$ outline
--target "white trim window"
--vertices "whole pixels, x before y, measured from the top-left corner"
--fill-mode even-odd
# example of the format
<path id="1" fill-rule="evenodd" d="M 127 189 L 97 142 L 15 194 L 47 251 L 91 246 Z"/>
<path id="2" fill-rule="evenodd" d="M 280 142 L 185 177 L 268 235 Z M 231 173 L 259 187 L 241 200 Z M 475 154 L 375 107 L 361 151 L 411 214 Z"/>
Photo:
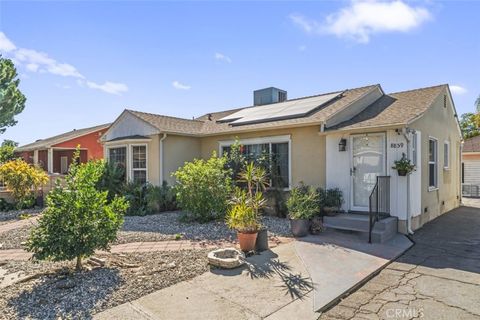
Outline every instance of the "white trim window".
<path id="1" fill-rule="evenodd" d="M 131 145 L 132 163 L 132 169 L 131 167 L 132 173 L 131 175 L 133 183 L 144 184 L 147 182 L 147 146 L 143 144 L 143 145 Z"/>
<path id="2" fill-rule="evenodd" d="M 444 169 L 449 169 L 450 167 L 450 142 L 448 141 L 444 141 Z"/>
<path id="3" fill-rule="evenodd" d="M 248 162 L 249 160 L 257 163 L 268 162 L 268 169 L 270 177 L 270 186 L 277 188 L 289 189 L 291 185 L 291 149 L 290 136 L 279 136 L 275 137 L 269 137 L 259 138 L 240 140 L 240 150 Z M 220 141 L 220 154 L 228 153 L 235 141 Z"/>
<path id="4" fill-rule="evenodd" d="M 113 147 L 108 147 L 108 152 L 107 154 L 108 158 L 108 162 L 114 165 L 123 169 L 124 171 L 124 175 L 126 174 L 127 162 L 127 147 L 125 146 L 117 146 Z M 126 175 L 125 178 L 126 180 Z"/>
<path id="5" fill-rule="evenodd" d="M 429 149 L 428 168 L 428 172 L 429 190 L 432 190 L 437 189 L 438 185 L 438 142 L 436 138 L 430 137 L 429 140 Z"/>

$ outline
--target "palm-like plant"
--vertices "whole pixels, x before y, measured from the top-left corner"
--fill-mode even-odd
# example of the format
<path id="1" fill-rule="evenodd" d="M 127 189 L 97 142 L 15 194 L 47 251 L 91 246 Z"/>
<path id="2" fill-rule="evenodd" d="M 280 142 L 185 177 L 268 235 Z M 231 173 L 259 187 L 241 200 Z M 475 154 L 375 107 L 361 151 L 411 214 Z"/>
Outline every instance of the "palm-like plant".
<path id="1" fill-rule="evenodd" d="M 268 176 L 266 170 L 262 167 L 256 166 L 252 161 L 245 166 L 245 170 L 239 174 L 239 180 L 246 183 L 247 187 L 247 191 L 252 198 L 255 194 L 264 191 L 269 185 Z"/>

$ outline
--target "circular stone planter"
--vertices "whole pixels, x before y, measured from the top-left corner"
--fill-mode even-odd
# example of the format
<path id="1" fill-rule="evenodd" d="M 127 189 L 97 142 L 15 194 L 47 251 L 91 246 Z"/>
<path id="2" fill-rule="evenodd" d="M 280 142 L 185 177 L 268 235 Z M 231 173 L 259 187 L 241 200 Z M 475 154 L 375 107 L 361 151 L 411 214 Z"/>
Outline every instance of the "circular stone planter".
<path id="1" fill-rule="evenodd" d="M 210 264 L 219 267 L 228 269 L 232 269 L 240 266 L 245 263 L 245 255 L 240 251 L 234 248 L 225 248 L 223 249 L 219 249 L 209 252 L 207 257 Z"/>

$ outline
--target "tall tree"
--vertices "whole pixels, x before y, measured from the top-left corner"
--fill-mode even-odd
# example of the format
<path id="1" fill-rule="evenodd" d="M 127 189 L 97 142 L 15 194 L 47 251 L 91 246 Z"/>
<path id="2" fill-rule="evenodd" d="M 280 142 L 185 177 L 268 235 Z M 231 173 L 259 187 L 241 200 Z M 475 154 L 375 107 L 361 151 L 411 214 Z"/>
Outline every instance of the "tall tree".
<path id="1" fill-rule="evenodd" d="M 477 113 L 480 113 L 480 95 L 479 95 L 475 102 L 475 106 Z"/>
<path id="2" fill-rule="evenodd" d="M 464 113 L 466 114 L 462 114 L 460 121 L 460 125 L 464 138 L 469 138 L 480 135 L 480 132 L 478 124 L 478 115 L 480 114 L 468 113 Z"/>
<path id="3" fill-rule="evenodd" d="M 0 54 L 0 134 L 4 133 L 7 127 L 14 126 L 17 122 L 14 117 L 18 114 L 22 112 L 25 106 L 26 98 L 18 88 L 20 81 L 18 77 L 16 69 L 12 61 L 9 59 L 3 58 Z"/>

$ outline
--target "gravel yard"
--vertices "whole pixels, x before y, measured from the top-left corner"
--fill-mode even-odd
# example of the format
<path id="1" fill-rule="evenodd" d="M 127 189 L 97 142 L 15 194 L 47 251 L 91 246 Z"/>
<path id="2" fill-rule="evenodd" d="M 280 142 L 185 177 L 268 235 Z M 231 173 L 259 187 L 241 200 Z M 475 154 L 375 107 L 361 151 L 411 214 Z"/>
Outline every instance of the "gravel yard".
<path id="1" fill-rule="evenodd" d="M 106 260 L 105 267 L 95 267 L 91 270 L 78 273 L 73 272 L 74 262 L 55 263 L 49 262 L 34 263 L 30 261 L 18 262 L 8 262 L 0 267 L 0 286 L 2 293 L 0 297 L 0 319 L 26 318 L 31 319 L 90 319 L 92 314 L 140 297 L 155 291 L 192 278 L 203 273 L 208 270 L 206 251 L 202 250 L 184 250 L 171 252 L 151 253 L 116 254 L 101 254 L 96 256 Z M 2 281 L 14 272 L 20 272 L 21 277 L 27 277 L 25 281 L 2 288 Z M 28 276 L 35 276 L 29 280 Z"/>
<path id="2" fill-rule="evenodd" d="M 178 221 L 182 213 L 178 211 L 174 212 L 168 212 L 140 217 L 141 216 L 126 216 L 122 230 L 118 234 L 118 238 L 115 244 L 121 244 L 134 242 L 151 241 L 161 241 L 174 239 L 179 235 L 184 239 L 201 241 L 232 240 L 236 238 L 235 232 L 227 228 L 223 221 L 215 221 L 203 224 L 199 223 L 187 223 Z M 0 249 L 13 249 L 22 248 L 21 243 L 26 241 L 31 227 L 24 227 L 0 233 Z M 262 223 L 268 228 L 270 236 L 283 236 L 287 237 L 291 236 L 290 228 L 288 219 L 279 218 L 268 216 L 263 216 Z"/>
<path id="3" fill-rule="evenodd" d="M 214 221 L 207 223 L 197 223 L 193 222 L 189 223 L 179 221 L 181 214 L 180 210 L 175 212 L 168 212 L 141 217 L 137 216 L 126 216 L 124 224 L 118 238 L 117 243 L 123 243 L 143 241 L 157 241 L 174 239 L 177 235 L 181 235 L 183 239 L 196 240 L 202 241 L 205 240 L 233 240 L 237 237 L 235 231 L 228 229 L 226 225 L 223 221 Z M 262 216 L 262 224 L 267 227 L 271 236 L 291 236 L 290 228 L 288 220 L 269 216 Z"/>
<path id="4" fill-rule="evenodd" d="M 0 212 L 0 225 L 12 222 L 16 220 L 21 220 L 20 216 L 23 215 L 29 215 L 34 216 L 40 214 L 43 210 L 43 208 L 35 208 L 31 209 L 19 210 L 15 210 L 4 212 Z"/>

